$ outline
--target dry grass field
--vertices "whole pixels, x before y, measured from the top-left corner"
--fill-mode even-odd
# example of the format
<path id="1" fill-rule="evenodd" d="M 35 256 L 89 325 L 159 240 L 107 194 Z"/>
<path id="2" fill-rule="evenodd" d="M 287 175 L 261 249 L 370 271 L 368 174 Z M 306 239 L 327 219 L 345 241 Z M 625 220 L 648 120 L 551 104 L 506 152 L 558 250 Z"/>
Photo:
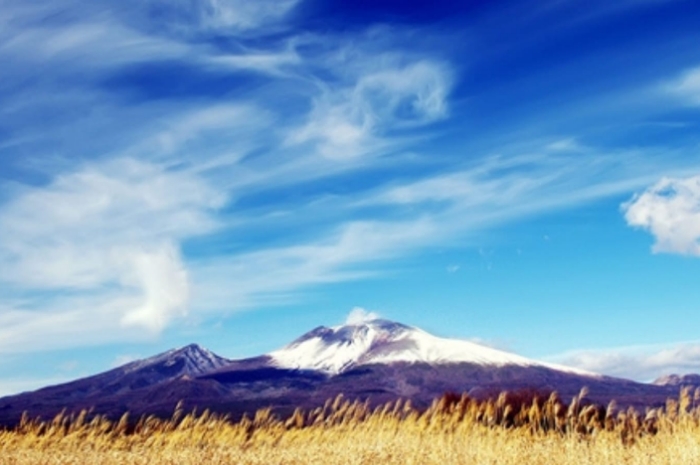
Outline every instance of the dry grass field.
<path id="1" fill-rule="evenodd" d="M 266 410 L 260 411 L 252 418 L 233 423 L 224 418 L 206 413 L 185 415 L 179 410 L 167 421 L 144 417 L 134 424 L 125 417 L 117 423 L 84 414 L 74 417 L 60 416 L 49 422 L 25 421 L 13 431 L 0 432 L 0 464 L 27 465 L 52 464 L 220 464 L 441 464 L 551 464 L 570 465 L 597 464 L 700 464 L 700 409 L 695 406 L 700 397 L 684 390 L 679 400 L 670 400 L 665 408 L 639 413 L 618 410 L 612 405 L 606 409 L 586 406 L 579 396 L 566 407 L 553 396 L 547 399 L 533 399 L 504 394 L 491 402 L 476 402 L 464 397 L 446 396 L 424 412 L 418 412 L 402 402 L 370 410 L 366 404 L 344 402 L 341 397 L 311 412 L 297 412 L 291 418 L 277 419 Z"/>

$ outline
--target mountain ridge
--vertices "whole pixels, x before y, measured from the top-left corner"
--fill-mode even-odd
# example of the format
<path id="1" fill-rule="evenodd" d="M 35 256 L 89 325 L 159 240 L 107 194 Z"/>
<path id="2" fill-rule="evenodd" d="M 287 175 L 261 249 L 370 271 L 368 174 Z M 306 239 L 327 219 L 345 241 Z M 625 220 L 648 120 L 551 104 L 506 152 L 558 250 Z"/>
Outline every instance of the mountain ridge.
<path id="1" fill-rule="evenodd" d="M 386 320 L 375 320 L 349 325 L 315 328 L 278 350 L 255 357 L 233 360 L 222 357 L 194 343 L 78 380 L 0 399 L 0 425 L 16 425 L 25 410 L 33 417 L 49 418 L 64 410 L 75 412 L 86 409 L 115 419 L 124 414 L 169 416 L 181 400 L 186 408 L 210 409 L 236 418 L 267 406 L 280 415 L 291 414 L 295 408 L 314 408 L 339 394 L 376 405 L 399 399 L 410 399 L 415 408 L 425 408 L 437 397 L 447 392 L 464 392 L 475 398 L 495 396 L 502 391 L 528 390 L 542 392 L 556 391 L 564 398 L 574 396 L 584 387 L 589 387 L 591 402 L 605 403 L 615 398 L 620 405 L 636 406 L 659 405 L 678 394 L 676 386 L 659 386 L 599 375 L 536 361 L 467 341 L 439 338 L 417 328 Z"/>
<path id="2" fill-rule="evenodd" d="M 662 386 L 700 386 L 700 374 L 691 373 L 691 374 L 680 375 L 678 374 L 670 374 L 662 376 L 654 380 L 651 384 Z"/>

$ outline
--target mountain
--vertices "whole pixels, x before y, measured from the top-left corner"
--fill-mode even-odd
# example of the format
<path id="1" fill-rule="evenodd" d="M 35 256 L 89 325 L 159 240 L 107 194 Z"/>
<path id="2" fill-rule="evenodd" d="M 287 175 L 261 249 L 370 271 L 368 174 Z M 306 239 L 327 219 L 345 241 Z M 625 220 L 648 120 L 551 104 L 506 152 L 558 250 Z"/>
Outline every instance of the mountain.
<path id="1" fill-rule="evenodd" d="M 276 366 L 292 369 L 321 371 L 333 375 L 361 366 L 379 364 L 385 365 L 402 362 L 438 365 L 464 363 L 493 366 L 504 366 L 508 365 L 552 368 L 560 371 L 579 374 L 585 376 L 597 376 L 595 374 L 561 366 L 543 363 L 467 341 L 441 338 L 432 335 L 420 329 L 387 320 L 376 319 L 357 325 L 347 325 L 330 328 L 321 326 L 304 335 L 287 346 L 269 354 Z"/>
<path id="2" fill-rule="evenodd" d="M 447 392 L 466 392 L 475 399 L 495 396 L 501 391 L 534 390 L 545 393 L 556 391 L 565 399 L 575 396 L 584 386 L 588 388 L 590 401 L 604 404 L 614 398 L 621 406 L 643 406 L 663 404 L 667 398 L 678 394 L 678 386 L 645 384 L 540 362 L 467 341 L 439 338 L 420 329 L 387 320 L 376 319 L 362 323 L 332 327 L 318 327 L 280 349 L 261 356 L 239 360 L 229 360 L 194 344 L 122 366 L 100 374 L 63 384 L 0 399 L 0 425 L 15 425 L 25 410 L 33 417 L 50 418 L 65 409 L 71 412 L 88 409 L 115 419 L 128 410 L 134 417 L 144 414 L 170 416 L 178 401 L 183 401 L 185 408 L 206 408 L 235 417 L 269 406 L 282 415 L 290 414 L 296 407 L 313 408 L 342 393 L 346 398 L 368 401 L 373 405 L 408 397 L 417 408 L 427 407 L 433 399 Z"/>
<path id="3" fill-rule="evenodd" d="M 179 375 L 197 376 L 217 369 L 230 363 L 231 360 L 221 357 L 206 349 L 197 344 L 191 344 L 179 349 L 174 349 L 150 358 L 145 359 L 128 363 L 121 368 L 127 372 L 134 373 L 161 368 L 170 368 L 170 371 L 177 370 Z"/>
<path id="4" fill-rule="evenodd" d="M 134 399 L 138 399 L 152 388 L 181 380 L 192 379 L 227 365 L 232 361 L 219 356 L 196 344 L 192 344 L 179 349 L 174 349 L 147 359 L 135 361 L 102 373 L 70 382 L 0 399 L 0 423 L 16 420 L 24 410 L 36 415 L 49 416 L 53 415 L 65 407 L 75 410 L 97 407 L 100 412 L 107 414 L 117 414 L 122 412 L 124 406 L 134 405 Z"/>
<path id="5" fill-rule="evenodd" d="M 100 374 L 58 386 L 45 388 L 40 392 L 60 394 L 66 393 L 74 397 L 89 398 L 102 396 L 106 393 L 113 394 L 122 394 L 174 380 L 179 379 L 195 378 L 228 365 L 231 361 L 219 356 L 196 344 L 192 344 L 178 349 L 174 349 L 152 357 L 128 363 L 122 366 Z"/>
<path id="6" fill-rule="evenodd" d="M 666 386 L 695 386 L 700 387 L 700 374 L 687 374 L 685 375 L 671 374 L 660 377 L 653 381 L 653 385 Z"/>

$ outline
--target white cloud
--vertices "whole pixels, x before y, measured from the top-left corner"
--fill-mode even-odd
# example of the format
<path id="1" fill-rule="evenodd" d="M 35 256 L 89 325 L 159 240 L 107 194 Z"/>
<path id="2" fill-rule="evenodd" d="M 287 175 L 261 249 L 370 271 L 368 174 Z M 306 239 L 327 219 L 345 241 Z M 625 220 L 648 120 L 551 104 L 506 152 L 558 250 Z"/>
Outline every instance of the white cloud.
<path id="1" fill-rule="evenodd" d="M 628 202 L 622 205 L 626 221 L 630 226 L 642 228 L 649 231 L 655 237 L 654 252 L 664 252 L 699 256 L 700 249 L 700 176 L 685 178 L 663 178 L 640 195 L 636 195 Z"/>
<path id="2" fill-rule="evenodd" d="M 227 50 L 204 43 L 201 39 L 203 34 L 214 32 L 222 36 L 237 37 L 242 34 L 254 36 L 286 15 L 296 4 L 298 0 L 259 0 L 254 2 L 234 0 L 203 0 L 199 1 L 177 0 L 166 2 L 147 0 L 132 3 L 126 0 L 116 8 L 111 4 L 98 0 L 89 5 L 73 0 L 62 2 L 38 1 L 29 6 L 24 2 L 10 0 L 0 6 L 0 58 L 12 62 L 13 66 L 5 72 L 3 85 L 14 81 L 21 85 L 28 72 L 45 85 L 52 85 L 56 80 L 61 82 L 62 90 L 70 82 L 90 80 L 108 75 L 122 67 L 136 64 L 164 62 L 180 62 L 202 67 L 215 67 L 227 70 L 250 70 L 265 73 L 279 74 L 282 68 L 301 63 L 291 41 L 282 41 L 284 46 L 280 51 L 276 44 L 269 49 L 256 50 L 241 46 Z M 154 6 L 160 12 L 153 16 Z"/>
<path id="3" fill-rule="evenodd" d="M 556 152 L 560 152 L 583 151 L 585 148 L 581 146 L 575 138 L 565 138 L 567 139 L 562 139 L 552 142 L 546 146 L 547 149 Z"/>
<path id="4" fill-rule="evenodd" d="M 381 318 L 379 314 L 375 312 L 369 311 L 361 307 L 354 307 L 349 313 L 346 318 L 345 323 L 347 325 L 357 325 Z"/>
<path id="5" fill-rule="evenodd" d="M 283 18 L 300 0 L 258 0 L 254 1 L 242 0 L 201 0 L 197 1 L 181 0 L 171 1 L 164 3 L 160 2 L 161 8 L 165 8 L 171 21 L 181 19 L 181 27 L 191 26 L 191 22 L 195 21 L 196 26 L 206 29 L 212 29 L 224 32 L 234 31 L 239 32 L 259 28 L 267 24 L 272 23 Z M 155 3 L 153 0 L 145 3 Z"/>
<path id="6" fill-rule="evenodd" d="M 588 156 L 582 157 L 577 153 L 550 153 L 547 145 L 523 150 L 525 155 L 514 154 L 489 157 L 468 167 L 446 173 L 438 173 L 401 184 L 395 184 L 372 192 L 354 203 L 359 207 L 377 205 L 411 208 L 423 207 L 428 208 L 444 227 L 460 231 L 480 228 L 486 225 L 514 219 L 522 216 L 578 204 L 604 197 L 630 191 L 646 184 L 652 179 L 653 168 L 635 163 L 639 158 L 638 154 L 621 152 L 609 154 L 600 153 L 590 149 Z"/>
<path id="7" fill-rule="evenodd" d="M 0 314 L 0 354 L 27 353 L 75 347 L 101 345 L 120 342 L 131 342 L 142 341 L 149 334 L 124 326 L 121 322 L 127 312 L 143 304 L 144 298 L 139 293 L 121 289 L 117 290 L 87 293 L 50 294 L 48 298 L 39 299 Z"/>
<path id="8" fill-rule="evenodd" d="M 128 263 L 129 272 L 122 277 L 122 283 L 142 290 L 144 298 L 142 305 L 126 311 L 121 321 L 126 326 L 142 327 L 154 332 L 158 332 L 165 328 L 169 321 L 173 318 L 186 315 L 190 294 L 188 273 L 177 249 L 171 244 L 165 243 L 159 249 L 146 252 L 142 251 L 136 252 L 133 257 L 125 257 Z"/>
<path id="9" fill-rule="evenodd" d="M 27 301 L 2 316 L 0 350 L 15 350 L 43 344 L 77 332 L 86 340 L 109 336 L 104 333 L 110 329 L 117 335 L 119 326 L 134 326 L 153 332 L 159 332 L 173 319 L 183 315 L 188 308 L 190 289 L 188 274 L 179 251 L 179 243 L 186 238 L 211 232 L 219 226 L 211 214 L 224 203 L 226 197 L 194 175 L 130 159 L 121 159 L 105 163 L 88 165 L 77 171 L 59 176 L 48 186 L 28 189 L 0 208 L 0 281 L 17 291 L 50 295 L 50 303 Z"/>
<path id="10" fill-rule="evenodd" d="M 199 171 L 215 167 L 225 160 L 227 164 L 235 164 L 247 153 L 247 149 L 255 145 L 253 141 L 260 129 L 272 124 L 273 119 L 269 113 L 255 106 L 247 104 L 223 103 L 199 108 L 195 108 L 174 117 L 168 118 L 165 124 L 165 128 L 150 134 L 144 143 L 131 149 L 135 154 L 153 159 L 173 157 L 179 163 L 188 158 L 196 162 L 193 168 Z M 212 144 L 212 139 L 216 140 L 217 144 Z"/>
<path id="11" fill-rule="evenodd" d="M 386 69 L 361 77 L 353 91 L 352 99 L 356 110 L 368 112 L 364 117 L 374 119 L 377 124 L 413 125 L 431 122 L 447 116 L 446 100 L 450 85 L 449 73 L 444 66 L 424 59 L 406 66 Z"/>
<path id="12" fill-rule="evenodd" d="M 42 23 L 41 16 L 50 13 L 50 10 L 27 22 L 20 28 L 12 27 L 7 30 L 8 36 L 0 47 L 0 56 L 12 59 L 16 66 L 12 73 L 16 72 L 22 65 L 37 69 L 45 68 L 54 75 L 61 75 L 67 70 L 79 68 L 84 75 L 92 75 L 120 65 L 158 60 L 183 58 L 192 52 L 193 46 L 165 38 L 146 35 L 112 21 L 107 21 L 98 17 L 90 19 L 72 22 L 69 27 L 58 27 Z"/>
<path id="13" fill-rule="evenodd" d="M 211 64 L 235 70 L 237 69 L 257 71 L 277 75 L 283 75 L 282 70 L 287 67 L 301 64 L 301 57 L 291 48 L 287 48 L 286 50 L 269 52 L 267 51 L 249 51 L 245 53 L 231 54 L 224 54 L 213 56 L 207 61 Z"/>
<path id="14" fill-rule="evenodd" d="M 700 105 L 700 66 L 687 71 L 678 79 L 665 87 L 668 92 L 681 98 L 691 105 Z"/>
<path id="15" fill-rule="evenodd" d="M 603 350 L 577 351 L 550 358 L 550 360 L 565 365 L 601 374 L 649 382 L 663 375 L 674 374 L 700 373 L 700 343 L 691 342 L 681 344 L 614 348 Z"/>
<path id="16" fill-rule="evenodd" d="M 447 113 L 447 97 L 450 87 L 450 74 L 445 66 L 431 61 L 421 60 L 405 66 L 392 65 L 359 76 L 352 87 L 326 90 L 322 96 L 316 100 L 306 125 L 292 133 L 288 141 L 292 144 L 311 142 L 315 144 L 319 153 L 325 157 L 339 159 L 349 158 L 384 149 L 389 142 L 386 138 L 388 131 L 424 125 L 445 117 Z"/>

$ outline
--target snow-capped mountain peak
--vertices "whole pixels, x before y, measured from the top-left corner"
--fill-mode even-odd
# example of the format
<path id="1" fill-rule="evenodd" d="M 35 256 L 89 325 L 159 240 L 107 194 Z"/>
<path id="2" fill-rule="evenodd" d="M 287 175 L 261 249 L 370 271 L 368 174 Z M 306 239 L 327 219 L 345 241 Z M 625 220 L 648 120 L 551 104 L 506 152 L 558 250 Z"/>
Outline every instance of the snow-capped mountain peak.
<path id="1" fill-rule="evenodd" d="M 197 344 L 191 344 L 178 349 L 173 349 L 158 355 L 148 358 L 127 364 L 123 368 L 126 372 L 130 372 L 150 366 L 160 365 L 167 367 L 182 364 L 181 371 L 184 375 L 197 376 L 213 371 L 230 363 L 230 360 L 217 355 L 205 348 Z"/>
<path id="2" fill-rule="evenodd" d="M 390 364 L 398 362 L 438 364 L 467 363 L 498 366 L 510 365 L 527 366 L 540 366 L 578 374 L 593 375 L 582 371 L 539 362 L 514 354 L 502 351 L 464 340 L 440 338 L 414 327 L 382 319 L 377 319 L 360 323 L 331 327 L 318 327 L 281 349 L 268 354 L 275 365 L 285 368 L 323 371 L 329 374 L 337 374 L 357 366 L 373 364 Z"/>
<path id="3" fill-rule="evenodd" d="M 287 368 L 316 370 L 336 374 L 358 364 L 370 353 L 412 331 L 410 327 L 397 323 L 379 319 L 359 324 L 354 324 L 332 327 L 321 326 L 307 333 L 282 349 L 268 354 L 278 366 Z"/>

